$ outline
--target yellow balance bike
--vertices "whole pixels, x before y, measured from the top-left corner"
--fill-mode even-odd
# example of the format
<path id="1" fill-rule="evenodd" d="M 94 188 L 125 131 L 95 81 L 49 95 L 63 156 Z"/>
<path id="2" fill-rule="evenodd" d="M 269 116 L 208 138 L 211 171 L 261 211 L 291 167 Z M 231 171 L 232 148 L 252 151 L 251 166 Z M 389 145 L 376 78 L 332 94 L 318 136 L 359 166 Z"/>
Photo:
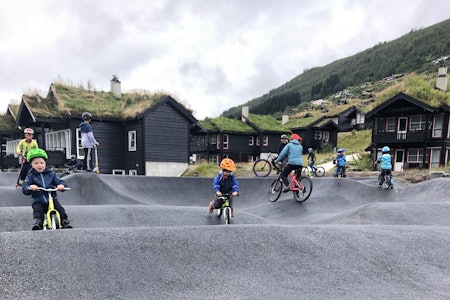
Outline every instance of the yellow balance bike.
<path id="1" fill-rule="evenodd" d="M 54 207 L 54 201 L 52 196 L 52 192 L 55 192 L 59 190 L 56 188 L 47 188 L 39 187 L 38 191 L 39 190 L 43 190 L 42 191 L 48 192 L 48 209 L 45 215 L 43 225 L 43 230 L 52 230 L 61 229 L 61 218 L 59 213 Z M 70 188 L 64 188 L 65 191 L 70 190 Z"/>

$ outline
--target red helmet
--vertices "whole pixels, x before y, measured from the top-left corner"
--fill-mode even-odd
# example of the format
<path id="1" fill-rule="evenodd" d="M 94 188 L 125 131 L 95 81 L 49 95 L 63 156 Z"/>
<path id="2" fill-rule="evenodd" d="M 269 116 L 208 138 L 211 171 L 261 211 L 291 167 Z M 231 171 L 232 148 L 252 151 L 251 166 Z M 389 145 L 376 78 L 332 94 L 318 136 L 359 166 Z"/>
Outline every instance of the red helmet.
<path id="1" fill-rule="evenodd" d="M 31 128 L 25 128 L 24 130 L 24 134 L 34 134 L 34 130 Z"/>
<path id="2" fill-rule="evenodd" d="M 293 133 L 295 134 L 293 134 L 290 136 L 290 140 L 295 140 L 293 139 L 300 141 L 298 142 L 302 142 L 302 138 L 297 134 Z"/>

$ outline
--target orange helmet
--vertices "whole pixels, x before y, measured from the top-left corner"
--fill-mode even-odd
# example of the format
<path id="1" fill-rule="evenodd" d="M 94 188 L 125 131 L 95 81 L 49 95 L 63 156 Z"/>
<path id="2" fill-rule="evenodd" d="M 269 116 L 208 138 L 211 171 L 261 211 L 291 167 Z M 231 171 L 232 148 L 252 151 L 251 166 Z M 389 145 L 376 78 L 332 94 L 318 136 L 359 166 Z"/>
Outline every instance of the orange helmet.
<path id="1" fill-rule="evenodd" d="M 295 139 L 299 141 L 300 142 L 302 142 L 302 138 L 297 134 L 295 134 L 295 133 L 291 135 L 290 140 L 294 140 Z"/>
<path id="2" fill-rule="evenodd" d="M 236 168 L 235 164 L 233 160 L 229 158 L 225 158 L 221 161 L 220 166 L 221 168 L 225 170 L 231 171 L 235 171 L 236 169 Z"/>

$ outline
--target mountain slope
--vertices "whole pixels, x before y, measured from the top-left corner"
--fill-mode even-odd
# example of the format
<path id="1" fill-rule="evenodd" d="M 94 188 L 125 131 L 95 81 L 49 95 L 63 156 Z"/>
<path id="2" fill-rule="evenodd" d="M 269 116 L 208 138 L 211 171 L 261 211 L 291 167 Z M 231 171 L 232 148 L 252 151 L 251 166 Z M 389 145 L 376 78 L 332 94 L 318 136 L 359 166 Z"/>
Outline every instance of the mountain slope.
<path id="1" fill-rule="evenodd" d="M 439 58 L 450 55 L 450 19 L 423 29 L 413 31 L 393 41 L 381 43 L 369 49 L 349 57 L 338 60 L 325 66 L 310 69 L 281 86 L 260 97 L 253 99 L 244 104 L 249 106 L 251 112 L 257 114 L 271 114 L 276 115 L 287 111 L 291 108 L 301 108 L 304 103 L 314 99 L 324 98 L 344 89 L 344 88 L 378 80 L 399 73 L 437 73 Z M 240 116 L 242 105 L 226 110 L 222 115 L 235 118 Z"/>

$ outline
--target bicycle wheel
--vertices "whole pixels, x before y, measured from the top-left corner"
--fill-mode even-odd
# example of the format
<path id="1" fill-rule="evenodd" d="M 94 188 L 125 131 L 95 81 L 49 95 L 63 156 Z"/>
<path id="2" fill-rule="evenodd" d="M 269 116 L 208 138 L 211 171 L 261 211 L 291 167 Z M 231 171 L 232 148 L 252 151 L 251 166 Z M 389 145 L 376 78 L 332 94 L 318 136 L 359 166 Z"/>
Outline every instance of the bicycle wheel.
<path id="1" fill-rule="evenodd" d="M 56 214 L 52 214 L 51 217 L 51 229 L 60 229 L 60 223 L 58 218 Z"/>
<path id="2" fill-rule="evenodd" d="M 281 194 L 282 190 L 282 183 L 280 179 L 279 178 L 275 180 L 274 180 L 270 186 L 268 194 L 268 200 L 271 202 L 276 202 L 279 198 Z"/>
<path id="3" fill-rule="evenodd" d="M 256 161 L 255 162 L 253 166 L 253 173 L 258 177 L 266 177 L 271 173 L 272 169 L 272 167 L 269 161 L 265 159 L 260 159 Z"/>
<path id="4" fill-rule="evenodd" d="M 224 211 L 224 215 L 225 221 L 226 224 L 230 224 L 231 222 L 231 209 L 230 207 L 226 207 Z"/>
<path id="5" fill-rule="evenodd" d="M 318 177 L 323 177 L 325 174 L 325 169 L 323 167 L 319 166 L 316 167 L 315 176 Z"/>
<path id="6" fill-rule="evenodd" d="M 312 192 L 313 186 L 312 180 L 308 177 L 302 177 L 296 181 L 299 182 L 303 187 L 303 189 L 298 191 L 293 191 L 295 201 L 300 202 L 300 203 L 306 201 L 310 196 Z"/>

